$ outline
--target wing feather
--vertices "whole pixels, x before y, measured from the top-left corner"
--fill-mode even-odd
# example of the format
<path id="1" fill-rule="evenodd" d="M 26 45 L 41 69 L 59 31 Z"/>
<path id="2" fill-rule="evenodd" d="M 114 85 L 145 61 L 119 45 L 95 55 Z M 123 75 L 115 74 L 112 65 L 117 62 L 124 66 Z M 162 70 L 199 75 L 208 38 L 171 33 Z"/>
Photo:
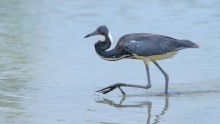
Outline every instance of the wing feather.
<path id="1" fill-rule="evenodd" d="M 126 41 L 123 46 L 124 50 L 130 53 L 132 53 L 136 54 L 140 56 L 148 56 L 164 54 L 168 52 L 175 51 L 181 49 L 181 45 L 179 41 L 179 40 L 170 37 L 159 35 L 147 34 L 145 35 L 142 34 L 138 35 L 134 35 L 137 37 L 131 37 L 133 36 L 128 37 L 128 35 Z"/>

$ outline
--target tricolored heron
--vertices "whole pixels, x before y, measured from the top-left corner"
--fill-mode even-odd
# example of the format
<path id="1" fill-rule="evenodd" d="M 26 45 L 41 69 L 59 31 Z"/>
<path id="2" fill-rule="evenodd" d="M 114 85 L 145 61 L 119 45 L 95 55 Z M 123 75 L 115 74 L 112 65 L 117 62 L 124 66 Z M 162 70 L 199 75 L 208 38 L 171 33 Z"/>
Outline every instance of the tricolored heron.
<path id="1" fill-rule="evenodd" d="M 98 27 L 95 31 L 89 34 L 84 37 L 85 38 L 96 35 L 101 35 L 105 37 L 105 40 L 103 41 L 100 40 L 95 43 L 95 49 L 97 53 L 102 59 L 110 61 L 115 61 L 126 58 L 143 60 L 144 63 L 146 68 L 148 82 L 146 86 L 132 84 L 118 83 L 111 85 L 95 92 L 106 94 L 113 90 L 117 88 L 119 88 L 119 89 L 124 96 L 125 92 L 120 88 L 123 87 L 130 87 L 147 89 L 151 88 L 151 81 L 150 77 L 149 66 L 148 65 L 150 61 L 155 64 L 165 77 L 165 94 L 169 93 L 168 92 L 168 87 L 169 77 L 167 73 L 163 70 L 157 62 L 157 60 L 168 59 L 166 58 L 171 58 L 180 50 L 187 48 L 196 48 L 200 47 L 196 44 L 188 40 L 181 40 L 162 35 L 147 33 L 133 33 L 122 36 L 119 40 L 115 47 L 111 50 L 107 51 L 108 47 L 109 49 L 113 42 L 113 40 L 111 34 L 107 27 L 104 25 Z"/>

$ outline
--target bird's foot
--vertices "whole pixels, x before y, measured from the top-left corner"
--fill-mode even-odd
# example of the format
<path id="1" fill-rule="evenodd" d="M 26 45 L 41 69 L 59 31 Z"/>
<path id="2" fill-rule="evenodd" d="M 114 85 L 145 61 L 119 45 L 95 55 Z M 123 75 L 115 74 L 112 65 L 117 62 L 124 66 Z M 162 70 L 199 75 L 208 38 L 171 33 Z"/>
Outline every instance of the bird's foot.
<path id="1" fill-rule="evenodd" d="M 121 88 L 121 86 L 125 86 L 127 84 L 120 83 L 116 83 L 118 84 L 114 84 L 104 88 L 94 92 L 99 92 L 103 94 L 106 94 L 112 91 L 117 88 L 120 90 L 123 95 L 127 95 L 126 94 Z"/>

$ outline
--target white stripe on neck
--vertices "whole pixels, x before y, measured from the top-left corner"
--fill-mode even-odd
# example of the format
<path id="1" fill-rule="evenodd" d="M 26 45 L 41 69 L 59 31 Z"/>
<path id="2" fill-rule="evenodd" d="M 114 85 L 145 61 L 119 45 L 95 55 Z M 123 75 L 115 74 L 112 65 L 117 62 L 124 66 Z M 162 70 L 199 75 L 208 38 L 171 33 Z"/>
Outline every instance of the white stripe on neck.
<path id="1" fill-rule="evenodd" d="M 113 41 L 113 40 L 112 36 L 109 30 L 108 36 L 110 40 L 111 44 L 115 43 Z"/>
<path id="2" fill-rule="evenodd" d="M 113 57 L 109 57 L 109 58 L 103 56 L 97 53 L 99 57 L 105 60 L 110 61 L 115 61 L 125 58 L 130 56 L 128 55 L 124 55 L 117 58 Z"/>

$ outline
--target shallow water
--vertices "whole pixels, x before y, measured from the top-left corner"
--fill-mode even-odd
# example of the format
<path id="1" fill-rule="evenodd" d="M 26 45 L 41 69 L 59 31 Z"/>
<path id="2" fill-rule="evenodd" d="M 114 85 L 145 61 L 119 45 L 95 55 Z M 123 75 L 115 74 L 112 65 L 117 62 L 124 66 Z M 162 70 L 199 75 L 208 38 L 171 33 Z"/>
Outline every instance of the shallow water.
<path id="1" fill-rule="evenodd" d="M 91 0 L 74 1 L 68 0 L 64 1 L 56 0 L 52 1 L 46 0 L 28 1 L 30 0 L 1 0 L 0 5 L 0 114 L 0 124 L 7 124 L 63 123 L 116 124 L 137 124 L 150 123 L 173 124 L 198 123 L 203 124 L 220 122 L 219 116 L 220 110 L 220 69 L 219 65 L 220 59 L 220 19 L 219 8 L 220 2 L 216 0 L 211 1 L 199 0 L 178 1 L 172 0 L 165 1 L 159 0 L 139 1 L 131 0 L 126 2 L 121 0 L 116 2 L 111 1 Z M 128 95 L 124 97 L 121 96 L 120 91 L 116 90 L 106 95 L 96 94 L 94 96 L 94 91 L 111 84 L 121 82 L 146 85 L 146 75 L 143 62 L 135 60 L 123 60 L 115 62 L 104 61 L 97 56 L 94 49 L 94 43 L 103 37 L 94 37 L 87 39 L 82 38 L 87 34 L 95 30 L 98 26 L 104 24 L 108 26 L 112 34 L 115 41 L 123 35 L 128 33 L 137 32 L 148 32 L 162 34 L 181 39 L 188 39 L 193 41 L 200 45 L 200 49 L 188 49 L 180 52 L 172 59 L 159 61 L 159 64 L 166 70 L 170 77 L 169 96 L 164 96 L 164 77 L 152 63 L 150 67 L 152 79 L 152 88 L 146 91 L 141 89 L 123 88 Z"/>

